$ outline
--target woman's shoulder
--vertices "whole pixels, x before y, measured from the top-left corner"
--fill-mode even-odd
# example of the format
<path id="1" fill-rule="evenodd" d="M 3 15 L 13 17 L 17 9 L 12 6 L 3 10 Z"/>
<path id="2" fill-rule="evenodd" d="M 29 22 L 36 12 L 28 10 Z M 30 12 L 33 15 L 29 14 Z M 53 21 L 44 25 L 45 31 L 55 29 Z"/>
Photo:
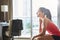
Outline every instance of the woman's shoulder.
<path id="1" fill-rule="evenodd" d="M 49 19 L 47 19 L 48 23 L 48 25 L 52 26 L 56 26 L 53 21 L 52 21 Z"/>
<path id="2" fill-rule="evenodd" d="M 54 21 L 49 20 L 51 19 L 46 18 L 46 21 L 48 25 L 56 25 L 52 22 Z"/>

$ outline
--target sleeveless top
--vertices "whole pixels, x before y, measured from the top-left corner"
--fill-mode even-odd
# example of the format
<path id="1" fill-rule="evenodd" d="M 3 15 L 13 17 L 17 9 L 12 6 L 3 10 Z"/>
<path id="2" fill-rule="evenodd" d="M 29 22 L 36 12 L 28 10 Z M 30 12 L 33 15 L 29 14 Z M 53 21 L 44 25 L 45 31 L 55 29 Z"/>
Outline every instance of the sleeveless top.
<path id="1" fill-rule="evenodd" d="M 48 33 L 53 35 L 60 36 L 60 32 L 56 25 L 52 22 L 48 23 L 48 24 L 46 28 L 46 31 L 48 31 Z M 41 28 L 42 28 L 41 24 L 42 24 L 41 22 L 39 32 L 43 31 L 42 30 Z"/>

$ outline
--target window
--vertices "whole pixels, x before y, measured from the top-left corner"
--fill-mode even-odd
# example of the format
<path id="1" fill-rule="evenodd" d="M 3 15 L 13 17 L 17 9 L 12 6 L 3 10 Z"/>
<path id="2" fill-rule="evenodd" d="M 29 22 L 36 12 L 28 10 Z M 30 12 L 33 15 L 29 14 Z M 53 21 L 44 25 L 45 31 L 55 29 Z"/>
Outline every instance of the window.
<path id="1" fill-rule="evenodd" d="M 40 7 L 45 7 L 48 8 L 51 11 L 51 14 L 52 14 L 52 19 L 54 23 L 57 25 L 57 7 L 58 7 L 58 1 L 57 0 L 32 0 L 32 1 L 31 0 L 13 0 L 13 19 L 22 19 L 23 20 L 23 29 L 21 33 L 22 35 L 21 35 L 22 37 L 31 37 L 31 36 L 37 35 L 39 33 L 39 18 L 37 17 L 36 13 Z M 31 25 L 31 20 L 32 20 L 32 25 Z M 31 27 L 33 28 L 31 29 Z M 53 1 L 51 2 L 51 1 Z M 33 7 L 31 8 L 31 7 Z M 31 15 L 33 15 L 31 16 Z M 31 30 L 33 30 L 31 31 Z M 31 4 L 32 3 L 32 4 Z M 32 10 L 31 9 L 32 9 Z M 32 17 L 32 18 L 31 18 Z M 32 33 L 31 33 L 32 32 Z M 32 35 L 31 35 L 32 34 Z"/>
<path id="2" fill-rule="evenodd" d="M 31 9 L 30 4 L 30 0 L 13 0 L 13 19 L 22 19 L 23 21 L 23 30 L 21 32 L 21 36 L 24 37 L 31 37 Z"/>
<path id="3" fill-rule="evenodd" d="M 52 17 L 52 21 L 57 25 L 57 14 L 58 2 L 57 0 L 32 0 L 32 16 L 33 22 L 32 20 L 33 24 L 33 28 L 32 26 L 33 30 L 33 34 L 32 32 L 33 36 L 38 34 L 39 32 L 39 23 L 38 25 L 39 21 L 36 19 L 38 19 L 36 13 L 40 7 L 44 7 L 49 9 L 51 13 Z M 51 1 L 52 1 L 52 2 L 51 3 Z M 37 31 L 38 31 L 38 32 L 37 33 Z"/>

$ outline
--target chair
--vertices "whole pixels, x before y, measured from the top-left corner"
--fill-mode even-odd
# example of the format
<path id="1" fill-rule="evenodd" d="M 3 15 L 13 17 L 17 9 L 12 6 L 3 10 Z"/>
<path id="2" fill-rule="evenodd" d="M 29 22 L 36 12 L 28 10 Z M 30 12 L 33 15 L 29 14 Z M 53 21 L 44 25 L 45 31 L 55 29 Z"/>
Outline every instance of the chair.
<path id="1" fill-rule="evenodd" d="M 23 30 L 22 20 L 20 19 L 14 19 L 16 20 L 12 20 L 12 25 L 13 23 L 12 28 L 12 33 L 13 31 L 12 35 L 15 36 L 20 36 L 21 34 L 21 30 Z"/>
<path id="2" fill-rule="evenodd" d="M 10 20 L 9 23 L 9 27 L 7 32 L 6 30 L 6 36 L 10 37 L 9 38 L 9 40 L 12 38 L 12 40 L 14 40 L 13 36 L 20 36 L 21 34 L 21 30 L 23 30 L 22 24 L 22 20 Z"/>
<path id="3" fill-rule="evenodd" d="M 50 36 L 52 35 L 42 35 L 44 36 L 40 36 L 36 37 L 37 38 L 33 40 L 55 40 Z"/>

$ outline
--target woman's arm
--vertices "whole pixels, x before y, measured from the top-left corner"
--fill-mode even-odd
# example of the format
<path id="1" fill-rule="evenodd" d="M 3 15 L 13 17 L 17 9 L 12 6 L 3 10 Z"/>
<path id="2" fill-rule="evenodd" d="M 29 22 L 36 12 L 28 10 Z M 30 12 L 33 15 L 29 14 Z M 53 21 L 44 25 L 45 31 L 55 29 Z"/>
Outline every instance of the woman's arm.
<path id="1" fill-rule="evenodd" d="M 32 40 L 37 37 L 42 36 L 44 36 L 46 31 L 46 28 L 48 24 L 47 18 L 44 18 L 44 24 L 43 22 L 44 25 L 42 29 L 42 32 L 39 34 L 35 36 L 34 36 Z M 41 29 L 42 24 L 40 27 Z M 42 22 L 41 19 L 40 22 Z"/>
<path id="2" fill-rule="evenodd" d="M 47 18 L 45 18 L 42 20 L 43 24 L 42 26 L 41 24 L 42 29 L 42 33 L 41 31 L 40 35 L 45 35 L 47 24 L 48 26 L 48 22 Z"/>

